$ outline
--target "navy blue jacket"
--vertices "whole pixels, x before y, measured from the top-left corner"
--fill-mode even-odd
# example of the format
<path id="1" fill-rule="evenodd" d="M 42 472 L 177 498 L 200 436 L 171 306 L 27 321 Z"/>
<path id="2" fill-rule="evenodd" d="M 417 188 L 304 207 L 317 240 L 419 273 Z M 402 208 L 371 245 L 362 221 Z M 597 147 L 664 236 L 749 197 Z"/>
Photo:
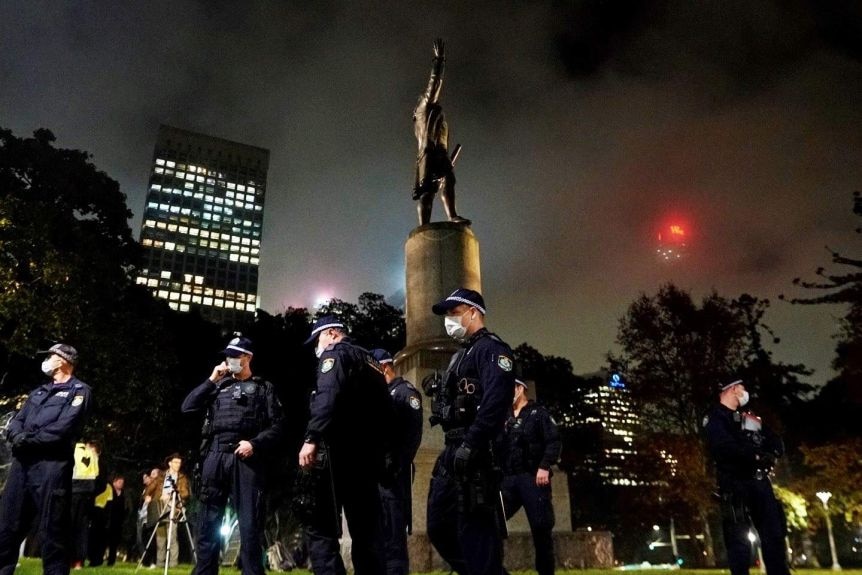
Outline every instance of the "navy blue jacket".
<path id="1" fill-rule="evenodd" d="M 503 430 L 505 422 L 510 414 L 515 384 L 513 357 L 510 347 L 498 337 L 483 327 L 471 336 L 464 345 L 466 347 L 454 356 L 449 369 L 458 379 L 466 378 L 476 382 L 476 389 L 475 393 L 479 403 L 475 418 L 466 430 L 464 443 L 471 448 L 489 446 Z"/>
<path id="2" fill-rule="evenodd" d="M 376 472 L 381 472 L 393 419 L 392 403 L 381 367 L 368 351 L 354 344 L 350 338 L 344 337 L 341 341 L 328 347 L 322 354 L 319 360 L 316 388 L 310 403 L 310 417 L 306 430 L 305 438 L 307 442 L 318 443 L 323 440 L 331 450 L 338 452 L 337 457 L 373 463 Z"/>
<path id="3" fill-rule="evenodd" d="M 181 408 L 184 413 L 211 410 L 209 432 L 212 437 L 228 443 L 233 443 L 243 440 L 250 441 L 255 451 L 272 451 L 279 443 L 283 436 L 283 416 L 282 407 L 270 382 L 256 377 L 242 382 L 229 375 L 215 383 L 208 379 L 192 390 L 184 400 Z"/>
<path id="4" fill-rule="evenodd" d="M 512 413 L 506 423 L 502 441 L 502 458 L 505 475 L 527 472 L 535 473 L 539 468 L 547 470 L 559 461 L 562 445 L 557 425 L 546 409 L 530 399 L 522 408 L 517 417 Z"/>
<path id="5" fill-rule="evenodd" d="M 398 376 L 388 384 L 389 392 L 392 399 L 394 412 L 394 429 L 390 432 L 393 439 L 391 449 L 395 465 L 395 471 L 399 473 L 409 470 L 421 442 L 423 426 L 422 417 L 423 413 L 421 396 L 413 384 Z"/>
<path id="6" fill-rule="evenodd" d="M 753 479 L 757 470 L 762 467 L 762 457 L 768 454 L 774 458 L 783 455 L 783 446 L 779 438 L 764 426 L 762 432 L 763 437 L 760 445 L 755 444 L 742 428 L 741 413 L 718 403 L 712 407 L 703 422 L 707 446 L 715 462 L 717 477 L 720 486 L 727 487 L 737 482 Z"/>
<path id="7" fill-rule="evenodd" d="M 7 430 L 7 440 L 12 444 L 19 459 L 48 459 L 59 460 L 72 459 L 75 441 L 79 438 L 87 416 L 91 408 L 91 388 L 74 376 L 64 383 L 48 382 L 31 392 L 22 408 L 9 423 Z"/>

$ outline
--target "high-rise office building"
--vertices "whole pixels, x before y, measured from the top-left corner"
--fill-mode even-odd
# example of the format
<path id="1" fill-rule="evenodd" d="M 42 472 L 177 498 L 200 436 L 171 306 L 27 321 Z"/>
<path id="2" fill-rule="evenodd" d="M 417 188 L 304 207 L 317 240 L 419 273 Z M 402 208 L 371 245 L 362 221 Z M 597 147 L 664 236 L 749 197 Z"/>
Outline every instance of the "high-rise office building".
<path id="1" fill-rule="evenodd" d="M 619 374 L 600 373 L 586 378 L 583 393 L 584 412 L 579 421 L 574 422 L 575 426 L 591 430 L 594 441 L 594 450 L 586 454 L 577 471 L 598 475 L 605 485 L 629 486 L 638 484 L 638 480 L 625 460 L 636 455 L 634 441 L 638 423 L 638 415 L 633 409 L 628 389 Z"/>
<path id="2" fill-rule="evenodd" d="M 156 296 L 167 300 L 172 308 L 184 312 L 196 306 L 204 317 L 227 327 L 234 327 L 252 319 L 258 304 L 258 275 L 269 150 L 162 125 L 159 129 L 153 157 L 140 239 L 145 256 L 136 282 L 150 288 Z"/>

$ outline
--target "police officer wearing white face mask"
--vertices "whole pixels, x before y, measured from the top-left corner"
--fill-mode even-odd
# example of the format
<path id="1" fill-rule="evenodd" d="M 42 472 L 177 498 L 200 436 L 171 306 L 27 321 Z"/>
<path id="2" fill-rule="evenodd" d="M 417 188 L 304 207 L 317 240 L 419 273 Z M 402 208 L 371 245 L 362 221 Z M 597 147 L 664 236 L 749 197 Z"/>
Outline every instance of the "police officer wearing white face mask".
<path id="1" fill-rule="evenodd" d="M 434 467 L 428 496 L 427 529 L 432 544 L 454 571 L 460 574 L 495 575 L 502 572 L 502 544 L 505 520 L 500 499 L 500 475 L 493 462 L 492 443 L 502 430 L 510 413 L 515 386 L 512 352 L 507 344 L 486 329 L 484 321 L 486 309 L 481 293 L 461 287 L 432 307 L 433 314 L 442 315 L 447 335 L 462 343 L 462 348 L 452 358 L 440 385 L 443 392 L 434 394 L 432 404 L 432 424 L 440 423 L 445 433 L 445 446 Z"/>
<path id="2" fill-rule="evenodd" d="M 783 445 L 779 438 L 761 423 L 761 419 L 749 411 L 739 410 L 749 403 L 750 396 L 741 379 L 719 386 L 719 400 L 704 418 L 703 423 L 707 445 L 715 463 L 719 489 L 723 531 L 728 557 L 728 565 L 732 575 L 748 575 L 751 561 L 751 544 L 748 538 L 751 527 L 755 528 L 760 539 L 767 575 L 789 575 L 785 543 L 786 519 L 781 505 L 774 495 L 770 481 L 770 473 L 777 458 L 783 455 Z"/>
<path id="3" fill-rule="evenodd" d="M 221 543 L 220 526 L 229 497 L 239 519 L 242 571 L 244 575 L 264 575 L 263 558 L 264 542 L 262 528 L 265 514 L 263 497 L 267 457 L 274 454 L 283 437 L 283 419 L 282 408 L 271 383 L 252 375 L 253 344 L 247 337 L 234 337 L 223 351 L 226 359 L 214 368 L 210 377 L 188 394 L 181 407 L 184 413 L 206 411 L 201 450 L 201 509 L 199 513 L 196 548 L 197 556 L 194 575 L 214 575 L 218 572 Z"/>
<path id="4" fill-rule="evenodd" d="M 9 423 L 6 434 L 13 456 L 0 503 L 0 573 L 13 573 L 18 559 L 19 547 L 34 522 L 41 545 L 42 569 L 47 575 L 68 575 L 70 567 L 67 539 L 70 526 L 70 513 L 74 444 L 80 434 L 91 405 L 91 388 L 73 375 L 79 358 L 77 351 L 69 344 L 59 343 L 42 353 L 48 354 L 40 369 L 51 380 L 30 393 L 22 408 Z"/>

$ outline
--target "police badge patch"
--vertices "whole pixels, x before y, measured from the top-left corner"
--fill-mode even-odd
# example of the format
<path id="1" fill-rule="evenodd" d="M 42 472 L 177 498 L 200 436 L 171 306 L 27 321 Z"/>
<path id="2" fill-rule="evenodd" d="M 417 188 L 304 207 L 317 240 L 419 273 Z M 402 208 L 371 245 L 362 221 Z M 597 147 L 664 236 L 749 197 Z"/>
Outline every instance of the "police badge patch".
<path id="1" fill-rule="evenodd" d="M 322 362 L 321 367 L 321 373 L 326 373 L 330 371 L 334 366 L 335 362 L 335 358 L 327 358 Z"/>
<path id="2" fill-rule="evenodd" d="M 410 396 L 409 403 L 410 407 L 416 410 L 420 409 L 421 405 L 419 398 L 414 396 Z"/>
<path id="3" fill-rule="evenodd" d="M 509 357 L 500 355 L 497 362 L 498 366 L 505 371 L 511 371 L 513 365 L 512 361 Z"/>
<path id="4" fill-rule="evenodd" d="M 84 397 L 81 395 L 76 395 L 73 400 L 71 404 L 72 407 L 76 407 L 82 405 L 84 401 Z"/>

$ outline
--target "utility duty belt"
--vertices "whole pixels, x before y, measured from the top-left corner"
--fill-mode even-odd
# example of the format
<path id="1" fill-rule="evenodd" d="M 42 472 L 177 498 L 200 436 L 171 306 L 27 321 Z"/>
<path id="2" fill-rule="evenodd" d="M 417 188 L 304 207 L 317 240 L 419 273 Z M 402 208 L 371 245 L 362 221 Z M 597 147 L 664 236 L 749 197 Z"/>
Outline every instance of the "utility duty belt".
<path id="1" fill-rule="evenodd" d="M 445 437 L 444 441 L 445 445 L 460 445 L 463 441 L 466 435 L 466 427 L 460 427 L 449 430 L 445 432 Z"/>

